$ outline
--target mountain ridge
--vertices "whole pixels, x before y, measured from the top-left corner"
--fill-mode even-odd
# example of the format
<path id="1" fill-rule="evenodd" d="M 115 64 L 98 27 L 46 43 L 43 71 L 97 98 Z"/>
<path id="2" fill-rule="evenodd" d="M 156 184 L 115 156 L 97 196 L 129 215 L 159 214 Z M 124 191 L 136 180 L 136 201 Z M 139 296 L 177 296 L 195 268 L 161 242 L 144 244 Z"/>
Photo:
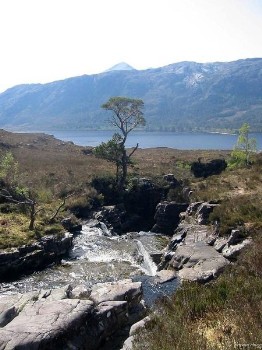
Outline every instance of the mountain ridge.
<path id="1" fill-rule="evenodd" d="M 129 69 L 111 69 L 98 74 L 77 76 L 44 84 L 24 84 L 15 86 L 0 94 L 0 128 L 18 128 L 27 130 L 68 129 L 104 129 L 109 127 L 106 121 L 110 115 L 101 109 L 101 105 L 113 96 L 127 96 L 133 98 L 141 98 L 145 104 L 145 114 L 148 130 L 160 130 L 181 131 L 238 129 L 243 122 L 248 122 L 255 131 L 262 131 L 262 58 L 256 58 L 227 62 L 201 63 L 187 61 L 175 63 L 162 67 L 143 70 Z"/>

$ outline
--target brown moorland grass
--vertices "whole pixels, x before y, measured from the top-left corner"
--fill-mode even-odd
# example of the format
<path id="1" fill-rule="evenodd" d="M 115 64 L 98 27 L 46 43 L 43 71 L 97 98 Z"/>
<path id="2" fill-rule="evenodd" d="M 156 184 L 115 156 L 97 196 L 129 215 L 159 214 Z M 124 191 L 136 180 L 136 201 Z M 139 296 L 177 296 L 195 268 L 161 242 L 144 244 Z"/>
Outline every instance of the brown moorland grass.
<path id="1" fill-rule="evenodd" d="M 114 165 L 104 160 L 96 158 L 92 153 L 92 148 L 77 146 L 69 142 L 64 142 L 49 135 L 43 134 L 12 133 L 2 130 L 0 133 L 0 155 L 9 150 L 12 152 L 15 158 L 19 163 L 19 168 L 21 175 L 21 181 L 40 188 L 46 185 L 49 187 L 62 185 L 65 186 L 84 186 L 90 183 L 92 178 L 99 176 L 113 176 L 115 172 Z M 189 166 L 192 161 L 196 161 L 200 157 L 203 161 L 208 161 L 215 158 L 228 157 L 229 151 L 184 151 L 166 148 L 155 148 L 153 149 L 138 149 L 134 155 L 133 160 L 134 165 L 129 168 L 129 173 L 133 176 L 138 175 L 144 177 L 157 178 L 168 173 L 173 173 L 179 178 L 191 177 Z"/>

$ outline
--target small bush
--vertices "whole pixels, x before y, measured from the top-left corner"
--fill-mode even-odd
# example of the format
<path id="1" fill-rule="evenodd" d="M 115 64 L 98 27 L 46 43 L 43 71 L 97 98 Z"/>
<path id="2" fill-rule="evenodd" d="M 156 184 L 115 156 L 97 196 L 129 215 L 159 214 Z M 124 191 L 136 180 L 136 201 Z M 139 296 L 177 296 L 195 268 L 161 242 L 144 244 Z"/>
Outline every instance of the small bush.
<path id="1" fill-rule="evenodd" d="M 97 192 L 103 195 L 105 205 L 116 204 L 118 203 L 121 197 L 121 195 L 117 189 L 117 185 L 116 181 L 114 177 L 104 176 L 100 177 L 96 177 L 92 180 L 91 185 L 91 186 L 95 188 Z"/>
<path id="2" fill-rule="evenodd" d="M 219 174 L 226 169 L 227 165 L 226 161 L 223 159 L 214 159 L 209 162 L 205 163 L 201 163 L 200 159 L 198 162 L 193 162 L 191 166 L 191 171 L 194 175 L 194 176 L 199 178 L 202 177 L 206 178 L 207 177 L 213 175 L 217 175 Z"/>

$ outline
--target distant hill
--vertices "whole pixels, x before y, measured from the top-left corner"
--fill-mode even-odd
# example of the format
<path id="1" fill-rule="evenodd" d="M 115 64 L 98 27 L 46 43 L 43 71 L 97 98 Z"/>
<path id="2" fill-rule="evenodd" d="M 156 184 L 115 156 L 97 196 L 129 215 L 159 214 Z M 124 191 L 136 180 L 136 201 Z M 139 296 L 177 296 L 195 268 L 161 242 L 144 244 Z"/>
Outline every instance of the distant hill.
<path id="1" fill-rule="evenodd" d="M 147 120 L 147 130 L 217 130 L 238 129 L 243 122 L 248 122 L 255 131 L 262 131 L 262 58 L 256 58 L 224 63 L 209 63 L 181 62 L 155 69 L 136 70 L 124 63 L 115 66 L 103 73 L 92 75 L 85 75 L 45 84 L 18 85 L 0 94 L 0 127 L 32 130 L 71 129 L 101 129 L 108 128 L 107 120 L 110 114 L 99 107 L 112 96 L 124 96 L 143 99 L 145 106 L 145 116 Z"/>

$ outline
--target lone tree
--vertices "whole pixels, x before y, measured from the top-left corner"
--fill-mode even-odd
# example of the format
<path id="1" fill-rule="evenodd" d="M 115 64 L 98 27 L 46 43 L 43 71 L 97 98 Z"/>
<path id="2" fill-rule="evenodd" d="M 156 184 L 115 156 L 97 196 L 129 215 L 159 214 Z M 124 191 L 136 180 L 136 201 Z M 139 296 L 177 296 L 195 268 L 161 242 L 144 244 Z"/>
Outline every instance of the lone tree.
<path id="1" fill-rule="evenodd" d="M 124 97 L 111 97 L 108 101 L 101 106 L 103 109 L 114 112 L 113 113 L 110 120 L 110 124 L 117 128 L 120 132 L 113 135 L 112 139 L 105 143 L 103 143 L 95 149 L 95 154 L 100 157 L 116 163 L 116 177 L 118 188 L 122 190 L 126 181 L 127 175 L 127 168 L 130 163 L 130 159 L 138 147 L 138 143 L 128 155 L 125 145 L 129 133 L 138 126 L 144 126 L 146 123 L 142 110 L 144 106 L 144 102 L 140 99 L 135 99 Z"/>
<path id="2" fill-rule="evenodd" d="M 257 149 L 256 146 L 256 139 L 254 138 L 250 138 L 249 134 L 250 132 L 250 128 L 249 124 L 245 123 L 244 123 L 239 130 L 239 135 L 238 137 L 236 147 L 235 145 L 233 152 L 232 150 L 231 156 L 233 159 L 233 163 L 244 163 L 247 167 L 250 163 L 250 156 L 254 153 L 255 153 Z"/>

